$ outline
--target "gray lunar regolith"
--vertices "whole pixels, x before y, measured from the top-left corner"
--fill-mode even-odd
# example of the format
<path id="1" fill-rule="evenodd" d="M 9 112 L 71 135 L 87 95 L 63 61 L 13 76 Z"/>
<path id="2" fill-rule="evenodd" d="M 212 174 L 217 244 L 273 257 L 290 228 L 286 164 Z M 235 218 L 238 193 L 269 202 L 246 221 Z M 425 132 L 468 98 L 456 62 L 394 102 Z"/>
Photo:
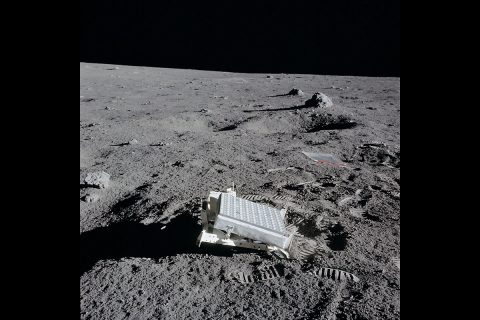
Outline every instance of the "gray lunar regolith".
<path id="1" fill-rule="evenodd" d="M 103 65 L 80 63 L 80 319 L 400 319 L 400 79 L 368 77 L 252 74 Z M 195 242 L 201 228 L 199 206 L 210 190 L 224 190 L 236 183 L 237 193 L 278 208 L 288 207 L 287 222 L 297 234 L 299 243 L 307 244 L 308 255 L 298 253 L 304 260 L 280 260 L 268 254 L 205 246 L 196 247 Z M 244 283 L 230 280 L 229 275 L 265 275 L 265 269 L 275 273 L 275 277 Z M 328 154 L 342 161 L 343 166 L 313 160 L 301 152 Z M 333 102 L 326 108 L 305 104 L 318 91 Z M 90 174 L 107 171 L 114 184 Z M 101 201 L 83 201 L 88 194 L 101 194 Z M 299 88 L 305 95 L 285 95 L 293 88 Z M 335 281 L 332 276 L 355 279 L 360 281 Z"/>

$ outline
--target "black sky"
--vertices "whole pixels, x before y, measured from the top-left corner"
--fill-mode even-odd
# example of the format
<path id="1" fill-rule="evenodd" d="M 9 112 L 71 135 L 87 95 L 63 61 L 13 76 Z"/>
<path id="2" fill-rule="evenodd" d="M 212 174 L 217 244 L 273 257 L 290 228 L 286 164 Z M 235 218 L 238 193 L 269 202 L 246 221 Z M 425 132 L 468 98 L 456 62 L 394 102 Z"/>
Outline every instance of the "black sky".
<path id="1" fill-rule="evenodd" d="M 303 73 L 341 75 L 400 76 L 400 0 L 312 1 L 273 2 L 265 1 L 163 1 L 87 0 L 81 2 L 80 31 L 80 61 L 88 62 L 245 72 L 272 73 Z"/>

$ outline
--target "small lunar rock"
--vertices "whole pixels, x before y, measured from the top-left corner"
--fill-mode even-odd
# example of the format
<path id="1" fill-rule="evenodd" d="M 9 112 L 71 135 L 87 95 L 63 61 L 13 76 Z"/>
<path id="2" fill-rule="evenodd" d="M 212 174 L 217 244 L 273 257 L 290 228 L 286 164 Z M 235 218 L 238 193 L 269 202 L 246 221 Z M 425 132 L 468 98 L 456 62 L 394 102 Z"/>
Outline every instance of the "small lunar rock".
<path id="1" fill-rule="evenodd" d="M 316 107 L 329 108 L 333 106 L 333 103 L 331 99 L 323 93 L 317 92 L 312 97 L 312 98 L 306 101 L 305 106 L 310 107 Z"/>
<path id="2" fill-rule="evenodd" d="M 130 141 L 129 140 L 128 144 L 133 145 L 140 143 L 135 139 L 134 139 Z"/>
<path id="3" fill-rule="evenodd" d="M 364 213 L 365 215 L 365 210 L 364 210 L 360 208 L 350 208 L 349 211 L 350 215 L 351 215 L 357 218 L 363 218 Z"/>
<path id="4" fill-rule="evenodd" d="M 141 221 L 142 224 L 145 225 L 149 225 L 155 222 L 155 219 L 148 217 L 150 218 L 147 218 Z"/>
<path id="5" fill-rule="evenodd" d="M 101 172 L 97 172 L 89 173 L 85 179 L 84 181 L 87 185 L 95 187 L 102 189 L 108 188 L 109 186 L 110 180 L 110 176 L 109 174 L 102 171 Z"/>
<path id="6" fill-rule="evenodd" d="M 395 266 L 400 270 L 400 258 L 398 257 L 393 257 L 392 260 Z"/>
<path id="7" fill-rule="evenodd" d="M 343 206 L 349 202 L 355 199 L 354 198 L 354 197 L 349 196 L 351 197 L 346 197 L 342 199 L 338 202 L 338 206 Z"/>
<path id="8" fill-rule="evenodd" d="M 301 90 L 296 88 L 293 88 L 288 94 L 288 95 L 293 96 L 303 96 L 304 94 L 305 93 Z"/>
<path id="9" fill-rule="evenodd" d="M 391 192 L 392 197 L 396 199 L 400 199 L 400 192 Z"/>
<path id="10" fill-rule="evenodd" d="M 84 201 L 88 203 L 90 203 L 97 202 L 100 198 L 101 197 L 97 194 L 88 194 L 84 197 Z"/>

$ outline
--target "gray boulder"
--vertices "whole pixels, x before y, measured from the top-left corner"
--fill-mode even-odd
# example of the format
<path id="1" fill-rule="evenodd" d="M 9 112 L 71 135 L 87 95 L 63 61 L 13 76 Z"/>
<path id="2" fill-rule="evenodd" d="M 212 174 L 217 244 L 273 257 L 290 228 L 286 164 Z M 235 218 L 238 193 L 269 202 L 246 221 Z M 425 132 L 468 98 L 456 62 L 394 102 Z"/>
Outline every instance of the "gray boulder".
<path id="1" fill-rule="evenodd" d="M 333 103 L 331 99 L 323 93 L 317 92 L 312 97 L 312 98 L 306 101 L 305 106 L 310 107 L 314 107 L 329 108 L 333 106 Z"/>
<path id="2" fill-rule="evenodd" d="M 86 185 L 102 189 L 108 188 L 110 183 L 110 176 L 109 174 L 102 171 L 98 172 L 88 173 L 84 181 Z"/>

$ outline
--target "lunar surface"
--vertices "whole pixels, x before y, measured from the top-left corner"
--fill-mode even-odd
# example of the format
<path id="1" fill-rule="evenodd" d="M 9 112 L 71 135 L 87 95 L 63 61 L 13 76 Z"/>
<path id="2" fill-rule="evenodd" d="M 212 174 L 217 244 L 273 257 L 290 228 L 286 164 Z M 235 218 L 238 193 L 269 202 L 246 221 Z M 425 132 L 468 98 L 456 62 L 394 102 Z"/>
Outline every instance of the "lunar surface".
<path id="1" fill-rule="evenodd" d="M 80 319 L 400 319 L 400 79 L 282 74 L 251 74 L 103 65 L 80 63 Z M 278 208 L 287 208 L 286 224 L 295 230 L 298 244 L 296 259 L 280 259 L 268 253 L 219 247 L 207 244 L 197 247 L 196 240 L 201 230 L 200 217 L 201 201 L 212 191 L 223 191 L 234 183 L 240 196 Z M 327 161 L 316 161 L 319 154 Z M 253 275 L 270 274 L 267 278 Z"/>

